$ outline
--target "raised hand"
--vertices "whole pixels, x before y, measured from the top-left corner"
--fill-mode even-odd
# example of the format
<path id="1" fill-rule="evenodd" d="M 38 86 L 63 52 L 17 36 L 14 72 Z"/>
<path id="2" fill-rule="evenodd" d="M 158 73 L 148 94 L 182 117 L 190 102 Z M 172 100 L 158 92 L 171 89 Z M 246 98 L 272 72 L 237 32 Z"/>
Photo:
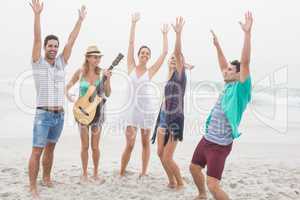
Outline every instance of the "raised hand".
<path id="1" fill-rule="evenodd" d="M 242 30 L 246 33 L 250 33 L 251 31 L 252 26 L 253 22 L 253 20 L 252 13 L 248 11 L 249 12 L 246 12 L 245 17 L 245 21 L 243 24 L 240 20 L 239 24 L 241 25 Z"/>
<path id="2" fill-rule="evenodd" d="M 162 28 L 161 29 L 161 30 L 163 34 L 167 34 L 169 32 L 169 28 L 170 29 L 168 24 L 163 24 Z"/>
<path id="3" fill-rule="evenodd" d="M 43 1 L 42 3 L 38 0 L 33 0 L 31 1 L 33 2 L 29 3 L 35 15 L 36 14 L 38 15 L 42 12 L 43 8 Z"/>
<path id="4" fill-rule="evenodd" d="M 195 68 L 195 66 L 187 63 L 185 63 L 184 66 L 186 69 L 191 70 Z"/>
<path id="5" fill-rule="evenodd" d="M 133 13 L 132 16 L 132 23 L 137 23 L 140 19 L 140 13 L 136 12 L 137 13 Z"/>
<path id="6" fill-rule="evenodd" d="M 112 71 L 110 70 L 105 69 L 104 72 L 104 77 L 105 75 L 108 80 L 110 79 L 112 75 Z"/>
<path id="7" fill-rule="evenodd" d="M 84 5 L 81 7 L 82 8 L 78 10 L 79 18 L 80 21 L 83 21 L 85 18 L 87 13 L 86 8 Z"/>
<path id="8" fill-rule="evenodd" d="M 213 30 L 210 31 L 213 37 L 213 42 L 215 46 L 218 46 L 219 44 L 218 38 L 217 37 Z"/>
<path id="9" fill-rule="evenodd" d="M 76 101 L 76 95 L 74 94 L 67 93 L 66 96 L 69 101 L 73 103 Z"/>
<path id="10" fill-rule="evenodd" d="M 173 23 L 172 26 L 173 28 L 176 33 L 181 33 L 184 25 L 185 23 L 184 19 L 182 18 L 184 17 L 177 17 L 176 20 L 176 24 L 174 25 Z"/>

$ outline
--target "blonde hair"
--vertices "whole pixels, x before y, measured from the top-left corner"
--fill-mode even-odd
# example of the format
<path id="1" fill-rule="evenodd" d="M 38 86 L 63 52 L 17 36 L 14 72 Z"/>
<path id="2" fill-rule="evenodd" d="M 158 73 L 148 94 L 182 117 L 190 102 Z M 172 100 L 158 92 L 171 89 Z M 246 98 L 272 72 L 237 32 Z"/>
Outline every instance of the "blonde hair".
<path id="1" fill-rule="evenodd" d="M 86 76 L 87 72 L 88 74 L 89 68 L 89 64 L 87 58 L 89 56 L 85 56 L 85 60 L 82 66 L 83 76 Z M 101 68 L 97 66 L 96 65 L 95 72 L 94 70 L 95 74 L 100 75 Z"/>

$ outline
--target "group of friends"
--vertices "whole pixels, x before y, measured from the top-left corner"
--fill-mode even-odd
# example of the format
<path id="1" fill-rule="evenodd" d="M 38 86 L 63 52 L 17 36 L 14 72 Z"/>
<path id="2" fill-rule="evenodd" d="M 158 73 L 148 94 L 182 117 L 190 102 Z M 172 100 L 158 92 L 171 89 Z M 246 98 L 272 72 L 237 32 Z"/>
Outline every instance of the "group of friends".
<path id="1" fill-rule="evenodd" d="M 164 24 L 161 30 L 163 38 L 163 46 L 161 54 L 152 65 L 147 64 L 151 57 L 151 49 L 147 46 L 141 46 L 137 52 L 138 60 L 135 59 L 135 39 L 136 27 L 140 19 L 140 13 L 133 13 L 131 20 L 131 25 L 127 59 L 128 75 L 134 90 L 133 96 L 134 102 L 126 113 L 126 128 L 125 132 L 126 144 L 121 159 L 120 176 L 124 177 L 135 143 L 137 132 L 141 132 L 142 154 L 142 167 L 139 177 L 143 177 L 147 175 L 150 152 L 150 143 L 157 141 L 157 153 L 168 179 L 167 187 L 174 189 L 183 189 L 185 184 L 178 166 L 174 159 L 174 153 L 179 141 L 183 141 L 184 129 L 184 99 L 186 84 L 186 70 L 192 70 L 194 66 L 186 63 L 182 48 L 182 33 L 185 22 L 182 17 L 177 17 L 175 23 L 171 25 L 176 37 L 174 49 L 168 61 L 168 68 L 167 81 L 165 86 L 163 99 L 158 116 L 155 116 L 156 123 L 151 123 L 151 116 L 145 107 L 151 104 L 147 98 L 140 101 L 136 98 L 139 92 L 143 93 L 147 89 L 139 86 L 149 83 L 162 66 L 168 54 L 168 35 L 170 28 L 168 24 Z M 37 180 L 41 158 L 43 167 L 42 182 L 46 187 L 52 187 L 51 172 L 54 156 L 54 150 L 63 129 L 64 121 L 64 111 L 63 107 L 65 97 L 73 103 L 77 99 L 68 91 L 79 81 L 79 98 L 85 95 L 90 85 L 98 86 L 101 82 L 102 78 L 106 76 L 102 98 L 108 98 L 111 93 L 111 81 L 112 71 L 99 67 L 103 54 L 96 45 L 89 46 L 85 53 L 85 59 L 81 67 L 76 70 L 69 82 L 65 85 L 65 68 L 68 63 L 75 42 L 87 13 L 86 9 L 83 5 L 78 12 L 78 19 L 65 45 L 62 53 L 58 55 L 59 41 L 58 36 L 52 35 L 46 36 L 43 43 L 41 36 L 41 24 L 40 20 L 43 9 L 43 3 L 38 0 L 33 0 L 30 4 L 34 13 L 34 40 L 32 54 L 32 69 L 37 93 L 36 106 L 36 111 L 33 128 L 33 141 L 32 150 L 29 162 L 29 171 L 30 191 L 34 199 L 39 197 L 37 186 Z M 222 190 L 220 183 L 226 160 L 231 151 L 234 139 L 240 136 L 238 129 L 243 114 L 251 98 L 250 56 L 251 52 L 251 32 L 253 21 L 252 13 L 248 11 L 245 15 L 245 21 L 239 23 L 244 36 L 244 42 L 240 60 L 228 61 L 225 56 L 215 33 L 211 31 L 213 38 L 213 43 L 216 49 L 219 66 L 225 82 L 224 88 L 208 117 L 205 126 L 205 134 L 201 139 L 194 152 L 189 169 L 199 192 L 194 199 L 207 199 L 206 187 L 216 200 L 226 200 L 230 197 Z M 105 120 L 105 104 L 97 107 L 96 116 L 89 125 L 78 124 L 81 139 L 82 183 L 92 181 L 99 182 L 103 181 L 98 172 L 100 155 L 99 144 L 102 126 Z M 94 167 L 92 177 L 88 177 L 89 146 L 91 146 Z M 151 131 L 155 124 L 155 128 L 151 139 Z M 45 53 L 43 57 L 41 53 L 43 47 Z M 144 109 L 139 109 L 141 103 Z M 206 176 L 203 174 L 206 166 Z"/>

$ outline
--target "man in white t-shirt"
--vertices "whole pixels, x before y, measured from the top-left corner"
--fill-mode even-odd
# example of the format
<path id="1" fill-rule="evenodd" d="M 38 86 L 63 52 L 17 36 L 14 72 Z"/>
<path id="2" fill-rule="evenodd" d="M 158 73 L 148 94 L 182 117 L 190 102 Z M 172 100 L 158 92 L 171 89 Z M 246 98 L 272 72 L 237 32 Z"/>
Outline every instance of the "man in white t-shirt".
<path id="1" fill-rule="evenodd" d="M 30 191 L 34 199 L 40 198 L 37 189 L 37 178 L 39 170 L 39 165 L 41 156 L 43 152 L 42 162 L 43 170 L 43 184 L 48 187 L 53 186 L 50 176 L 53 162 L 53 155 L 55 147 L 63 128 L 64 120 L 64 112 L 63 108 L 64 100 L 65 67 L 70 57 L 73 46 L 81 28 L 81 25 L 86 15 L 86 9 L 83 5 L 79 11 L 79 17 L 74 28 L 69 37 L 67 43 L 64 48 L 62 54 L 57 56 L 59 45 L 58 37 L 54 35 L 47 35 L 44 41 L 43 48 L 45 52 L 44 57 L 41 56 L 42 43 L 41 34 L 40 16 L 43 9 L 43 4 L 38 0 L 33 0 L 30 4 L 34 13 L 34 40 L 32 54 L 32 63 L 33 75 L 37 94 L 36 103 L 37 101 L 36 112 L 33 128 L 33 140 L 32 151 L 29 163 L 29 169 Z"/>

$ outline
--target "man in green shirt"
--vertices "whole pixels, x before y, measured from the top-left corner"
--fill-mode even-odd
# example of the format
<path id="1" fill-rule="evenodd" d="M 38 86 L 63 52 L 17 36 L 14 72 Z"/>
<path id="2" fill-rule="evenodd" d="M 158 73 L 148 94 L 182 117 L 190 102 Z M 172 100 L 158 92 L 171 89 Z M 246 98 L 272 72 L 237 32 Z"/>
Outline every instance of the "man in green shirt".
<path id="1" fill-rule="evenodd" d="M 239 137 L 238 127 L 241 121 L 242 116 L 251 98 L 251 80 L 249 67 L 251 50 L 251 30 L 253 22 L 252 13 L 248 11 L 245 15 L 245 23 L 239 22 L 244 33 L 244 44 L 240 62 L 238 61 L 227 62 L 217 38 L 213 31 L 214 44 L 217 50 L 219 64 L 224 78 L 225 84 L 223 92 L 220 95 L 216 104 L 212 110 L 206 122 L 206 129 L 205 134 L 199 143 L 194 153 L 191 165 L 190 166 L 190 170 L 199 193 L 196 199 L 207 199 L 205 187 L 205 178 L 202 171 L 206 165 L 207 169 L 207 186 L 210 192 L 216 200 L 229 200 L 228 195 L 224 192 L 220 186 L 220 182 L 227 157 L 230 153 L 232 148 L 233 140 Z"/>

